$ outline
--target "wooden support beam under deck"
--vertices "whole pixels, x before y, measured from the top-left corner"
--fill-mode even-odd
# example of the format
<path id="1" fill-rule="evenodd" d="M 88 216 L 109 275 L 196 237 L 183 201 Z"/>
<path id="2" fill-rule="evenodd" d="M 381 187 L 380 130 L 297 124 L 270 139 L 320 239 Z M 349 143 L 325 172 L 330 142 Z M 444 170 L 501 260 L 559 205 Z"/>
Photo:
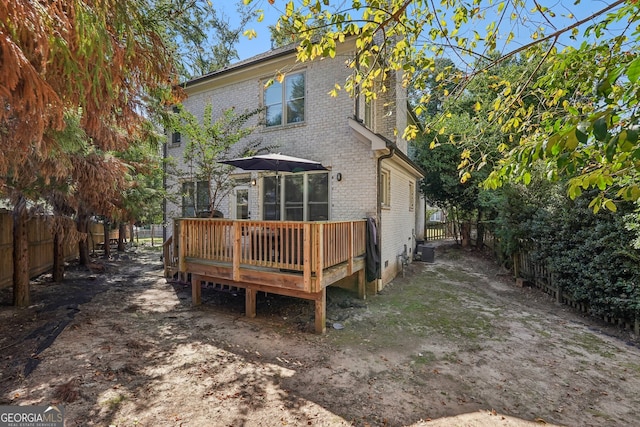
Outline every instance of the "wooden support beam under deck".
<path id="1" fill-rule="evenodd" d="M 324 334 L 326 331 L 326 288 L 323 288 L 316 297 L 315 302 L 315 332 L 319 334 Z"/>
<path id="2" fill-rule="evenodd" d="M 357 273 L 358 293 L 361 298 L 365 297 L 366 287 L 365 280 L 366 224 L 365 220 L 316 222 L 227 220 L 221 219 L 181 219 L 170 243 L 180 242 L 174 247 L 167 246 L 166 250 L 175 249 L 169 266 L 176 269 L 183 281 L 191 274 L 192 292 L 192 302 L 193 306 L 202 304 L 202 281 L 211 282 L 245 289 L 245 313 L 247 317 L 256 317 L 257 293 L 261 291 L 300 298 L 314 301 L 315 331 L 320 334 L 326 332 L 326 287 Z"/>
<path id="3" fill-rule="evenodd" d="M 365 269 L 362 269 L 357 272 L 358 297 L 361 299 L 366 299 L 366 286 L 365 273 Z"/>
<path id="4" fill-rule="evenodd" d="M 257 290 L 250 288 L 245 288 L 245 315 L 250 318 L 255 318 L 256 316 L 257 294 Z"/>
<path id="5" fill-rule="evenodd" d="M 201 283 L 203 279 L 198 275 L 192 274 L 191 280 L 192 296 L 192 305 L 194 306 L 201 305 L 202 301 L 201 296 Z"/>

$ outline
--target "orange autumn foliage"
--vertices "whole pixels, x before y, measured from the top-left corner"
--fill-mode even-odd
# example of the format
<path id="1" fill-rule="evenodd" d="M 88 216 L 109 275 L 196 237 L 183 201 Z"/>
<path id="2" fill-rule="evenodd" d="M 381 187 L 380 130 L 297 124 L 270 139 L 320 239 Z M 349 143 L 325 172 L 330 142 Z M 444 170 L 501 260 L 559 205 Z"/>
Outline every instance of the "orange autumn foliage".
<path id="1" fill-rule="evenodd" d="M 164 93 L 169 99 L 174 76 L 172 59 L 163 43 L 157 26 L 151 25 L 145 12 L 135 0 L 68 0 L 28 1 L 0 0 L 0 162 L 0 194 L 4 193 L 3 185 L 8 177 L 16 177 L 26 168 L 46 167 L 49 174 L 66 173 L 66 167 L 56 168 L 56 160 L 65 161 L 61 158 L 50 158 L 51 152 L 57 152 L 57 142 L 51 135 L 51 131 L 60 131 L 64 126 L 64 112 L 68 109 L 82 112 L 81 126 L 95 148 L 103 151 L 124 150 L 143 130 L 145 100 L 151 94 Z"/>

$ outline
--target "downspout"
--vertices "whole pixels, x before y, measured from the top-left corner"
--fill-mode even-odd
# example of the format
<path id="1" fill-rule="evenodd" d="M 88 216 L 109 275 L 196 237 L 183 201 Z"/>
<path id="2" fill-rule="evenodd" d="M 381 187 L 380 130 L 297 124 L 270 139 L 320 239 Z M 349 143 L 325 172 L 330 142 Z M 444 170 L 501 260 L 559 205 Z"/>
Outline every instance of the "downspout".
<path id="1" fill-rule="evenodd" d="M 162 218 L 163 224 L 162 222 L 163 244 L 167 239 L 167 199 L 166 195 L 167 185 L 167 171 L 168 141 L 165 140 L 163 147 L 163 193 Z"/>
<path id="2" fill-rule="evenodd" d="M 362 122 L 360 118 L 360 98 L 361 94 L 360 85 L 356 85 L 354 100 L 355 105 L 354 106 L 354 119 L 358 122 Z M 356 72 L 360 72 L 359 59 L 359 53 L 356 53 L 356 59 L 355 57 L 356 65 Z"/>
<path id="3" fill-rule="evenodd" d="M 383 160 L 393 157 L 397 146 L 395 143 L 389 146 L 389 153 L 381 156 L 377 160 L 377 217 L 378 221 L 377 246 L 380 251 L 380 268 L 378 274 L 377 284 L 376 287 L 379 292 L 382 288 L 382 222 L 381 217 L 382 211 L 381 198 L 382 192 L 381 165 Z"/>

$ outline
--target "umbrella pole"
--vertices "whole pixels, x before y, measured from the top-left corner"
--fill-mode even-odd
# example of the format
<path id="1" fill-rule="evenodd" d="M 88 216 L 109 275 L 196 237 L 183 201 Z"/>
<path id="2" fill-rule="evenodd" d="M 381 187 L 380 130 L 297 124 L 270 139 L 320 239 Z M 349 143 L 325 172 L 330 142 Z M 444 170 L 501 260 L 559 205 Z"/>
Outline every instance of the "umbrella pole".
<path id="1" fill-rule="evenodd" d="M 276 190 L 275 194 L 276 198 L 276 204 L 277 210 L 276 215 L 278 220 L 282 222 L 282 209 L 280 205 L 279 192 L 280 183 L 279 182 L 279 161 L 280 160 L 276 161 Z"/>
<path id="2" fill-rule="evenodd" d="M 275 195 L 276 201 L 275 199 L 276 212 L 276 216 L 277 220 L 281 221 L 282 217 L 281 212 L 282 212 L 281 205 L 280 207 L 281 202 L 279 198 L 280 197 L 279 190 L 280 185 L 279 180 L 279 174 L 277 170 L 276 172 L 276 186 Z"/>

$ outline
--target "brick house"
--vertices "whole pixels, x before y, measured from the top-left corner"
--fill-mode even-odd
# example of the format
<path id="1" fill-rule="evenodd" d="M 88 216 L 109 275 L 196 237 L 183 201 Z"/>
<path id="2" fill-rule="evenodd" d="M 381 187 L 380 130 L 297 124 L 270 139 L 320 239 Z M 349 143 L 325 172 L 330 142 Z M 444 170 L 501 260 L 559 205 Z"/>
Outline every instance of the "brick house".
<path id="1" fill-rule="evenodd" d="M 356 54 L 354 45 L 347 43 L 338 46 L 336 57 L 297 64 L 294 47 L 278 48 L 184 83 L 187 98 L 182 105 L 196 115 L 203 113 L 205 105 L 212 104 L 214 118 L 233 105 L 238 113 L 263 107 L 262 117 L 256 119 L 258 126 L 250 138 L 259 140 L 263 146 L 276 146 L 275 152 L 321 162 L 329 171 L 280 174 L 278 180 L 271 171 L 235 171 L 236 187 L 220 209 L 224 218 L 257 220 L 330 221 L 355 220 L 372 217 L 377 220 L 381 254 L 381 279 L 368 285 L 378 290 L 395 277 L 399 270 L 399 257 L 405 250 L 410 259 L 424 226 L 424 206 L 420 199 L 418 183 L 424 172 L 407 157 L 407 142 L 400 137 L 409 119 L 406 92 L 397 78 L 390 79 L 391 87 L 375 101 L 368 103 L 361 97 L 349 97 L 343 90 L 336 98 L 328 95 L 336 83 L 342 84 L 351 71 L 344 63 Z M 182 205 L 167 203 L 166 214 L 169 224 L 173 218 L 195 216 L 194 197 L 182 197 Z M 165 154 L 182 163 L 183 138 L 170 134 Z M 194 187 L 208 183 L 169 183 L 174 188 L 185 188 L 195 194 L 200 190 Z M 265 83 L 279 72 L 285 72 L 284 80 L 265 88 Z M 280 204 L 275 199 L 274 194 L 279 194 Z"/>

